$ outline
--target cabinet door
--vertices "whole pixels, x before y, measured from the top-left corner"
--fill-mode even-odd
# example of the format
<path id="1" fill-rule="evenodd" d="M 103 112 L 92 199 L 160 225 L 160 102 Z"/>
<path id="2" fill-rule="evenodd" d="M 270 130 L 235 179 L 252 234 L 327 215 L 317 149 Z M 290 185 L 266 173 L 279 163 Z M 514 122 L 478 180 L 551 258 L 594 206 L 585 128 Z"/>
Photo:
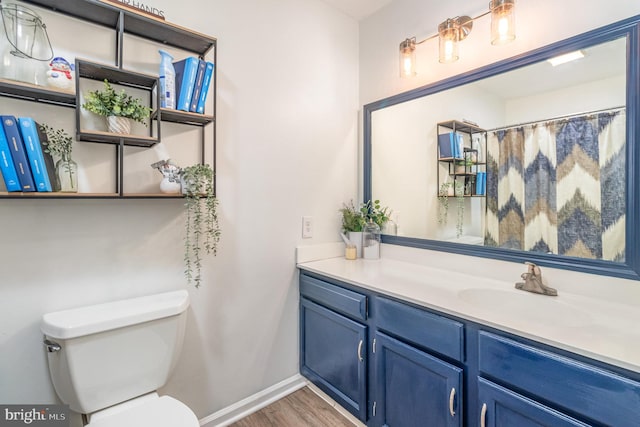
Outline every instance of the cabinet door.
<path id="1" fill-rule="evenodd" d="M 481 427 L 503 427 L 507 426 L 528 427 L 587 427 L 589 426 L 568 416 L 493 383 L 480 377 L 478 387 L 479 393 L 480 419 L 477 425 Z M 476 425 L 473 421 L 470 425 Z"/>
<path id="2" fill-rule="evenodd" d="M 367 386 L 366 377 L 366 326 L 360 324 L 301 297 L 301 344 L 300 357 L 301 373 L 362 421 L 366 421 L 366 390 Z"/>
<path id="3" fill-rule="evenodd" d="M 372 409 L 372 424 L 376 426 L 403 427 L 447 427 L 462 426 L 463 391 L 462 386 L 463 370 L 382 333 L 376 332 L 374 341 L 375 385 L 373 393 L 375 397 Z"/>

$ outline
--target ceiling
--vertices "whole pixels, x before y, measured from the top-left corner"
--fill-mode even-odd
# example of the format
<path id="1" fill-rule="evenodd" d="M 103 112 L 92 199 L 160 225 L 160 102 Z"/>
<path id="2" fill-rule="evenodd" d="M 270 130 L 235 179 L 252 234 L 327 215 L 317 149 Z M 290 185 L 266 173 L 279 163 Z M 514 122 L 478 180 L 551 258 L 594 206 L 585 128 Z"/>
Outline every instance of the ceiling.
<path id="1" fill-rule="evenodd" d="M 357 20 L 360 20 L 375 12 L 394 0 L 322 0 L 326 3 L 341 11 Z"/>

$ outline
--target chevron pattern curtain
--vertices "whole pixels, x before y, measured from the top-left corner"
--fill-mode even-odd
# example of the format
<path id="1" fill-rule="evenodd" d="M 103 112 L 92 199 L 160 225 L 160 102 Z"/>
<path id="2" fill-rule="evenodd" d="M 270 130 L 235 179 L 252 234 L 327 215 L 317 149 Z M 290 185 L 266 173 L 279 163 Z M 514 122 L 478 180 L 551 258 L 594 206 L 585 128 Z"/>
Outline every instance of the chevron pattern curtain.
<path id="1" fill-rule="evenodd" d="M 622 109 L 585 116 L 542 122 L 490 132 L 487 136 L 487 207 L 485 245 L 506 248 L 623 262 L 625 249 L 625 111 Z"/>

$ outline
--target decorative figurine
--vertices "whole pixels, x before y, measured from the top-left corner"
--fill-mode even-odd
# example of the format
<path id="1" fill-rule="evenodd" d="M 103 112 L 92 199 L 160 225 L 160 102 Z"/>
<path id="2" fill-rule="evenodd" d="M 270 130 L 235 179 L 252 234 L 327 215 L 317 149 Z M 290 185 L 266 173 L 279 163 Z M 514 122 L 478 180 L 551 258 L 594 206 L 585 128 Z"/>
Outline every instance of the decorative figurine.
<path id="1" fill-rule="evenodd" d="M 72 73 L 74 70 L 74 65 L 70 64 L 67 60 L 61 57 L 55 57 L 49 64 L 50 69 L 46 73 L 48 86 L 54 87 L 59 89 L 68 90 L 73 90 L 74 82 Z"/>

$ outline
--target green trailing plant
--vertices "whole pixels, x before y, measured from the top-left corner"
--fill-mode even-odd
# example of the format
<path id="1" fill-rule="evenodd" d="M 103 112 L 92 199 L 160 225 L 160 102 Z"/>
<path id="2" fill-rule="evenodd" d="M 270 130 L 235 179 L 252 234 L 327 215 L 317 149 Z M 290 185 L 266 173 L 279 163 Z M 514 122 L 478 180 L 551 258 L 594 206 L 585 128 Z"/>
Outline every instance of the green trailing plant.
<path id="1" fill-rule="evenodd" d="M 186 212 L 184 261 L 185 265 L 185 275 L 189 283 L 194 283 L 197 288 L 201 285 L 202 248 L 208 254 L 216 255 L 221 233 L 219 225 L 217 212 L 218 202 L 213 193 L 213 179 L 214 173 L 209 165 L 198 164 L 182 169 L 181 176 L 184 188 Z"/>
<path id="2" fill-rule="evenodd" d="M 369 201 L 358 206 L 357 208 L 351 200 L 348 204 L 343 204 L 343 207 L 339 211 L 342 215 L 342 228 L 343 232 L 361 232 L 368 221 L 371 220 L 378 225 L 381 229 L 390 218 L 391 212 L 388 207 L 382 207 L 379 200 Z"/>
<path id="3" fill-rule="evenodd" d="M 120 92 L 116 92 L 109 82 L 105 78 L 104 83 L 104 90 L 89 91 L 86 100 L 82 107 L 91 112 L 101 116 L 118 116 L 130 119 L 143 124 L 147 127 L 146 119 L 150 116 L 151 108 L 143 105 L 140 100 L 128 95 L 123 88 Z"/>
<path id="4" fill-rule="evenodd" d="M 456 235 L 459 237 L 463 234 L 465 201 L 464 200 L 465 188 L 464 183 L 457 180 L 453 180 L 441 184 L 438 194 L 439 207 L 438 214 L 438 222 L 441 226 L 447 224 L 449 205 L 450 189 L 453 189 L 453 193 L 457 201 Z"/>

